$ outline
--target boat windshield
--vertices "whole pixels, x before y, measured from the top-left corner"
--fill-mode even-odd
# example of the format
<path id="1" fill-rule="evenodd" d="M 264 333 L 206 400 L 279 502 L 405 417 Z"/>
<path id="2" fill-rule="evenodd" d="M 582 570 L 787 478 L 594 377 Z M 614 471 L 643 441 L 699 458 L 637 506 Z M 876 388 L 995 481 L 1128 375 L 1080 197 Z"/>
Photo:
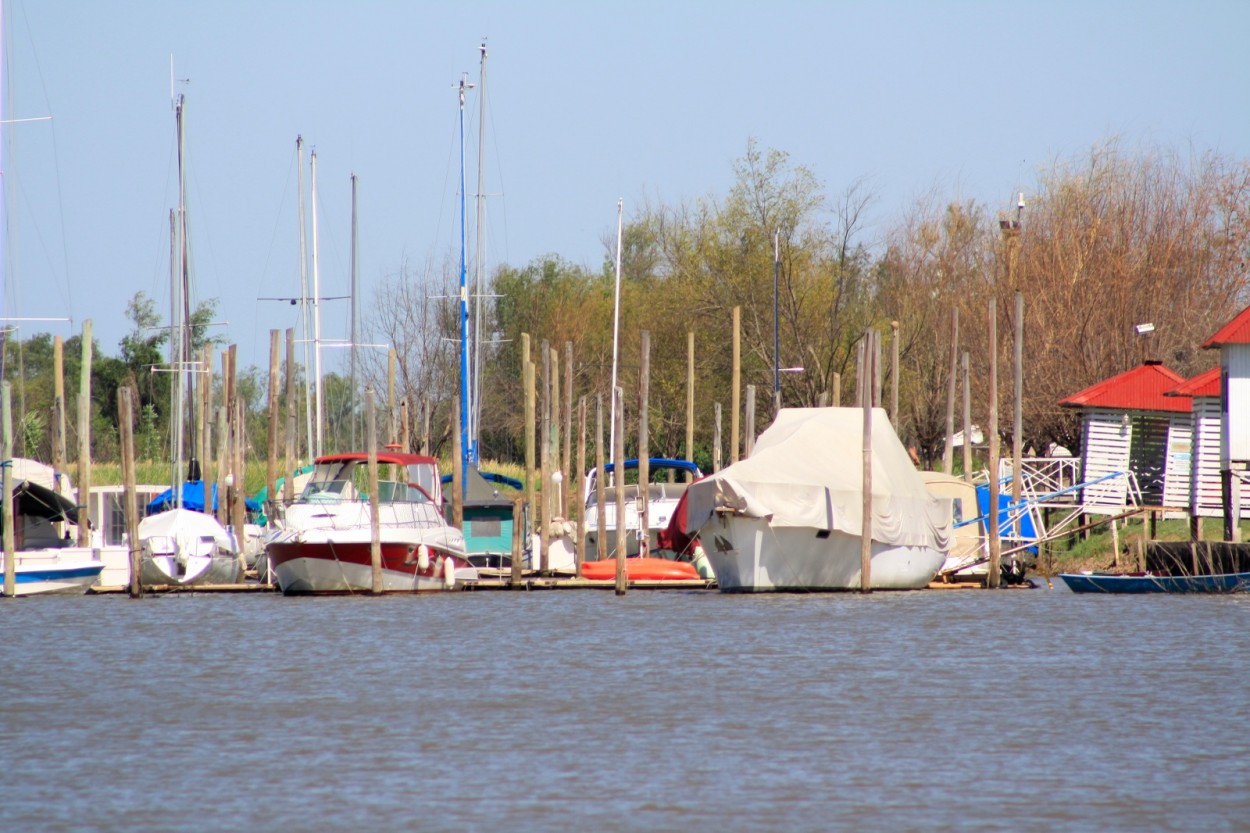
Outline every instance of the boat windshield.
<path id="1" fill-rule="evenodd" d="M 302 493 L 300 500 L 304 502 L 327 503 L 354 501 L 368 502 L 370 493 L 368 464 L 358 460 L 317 466 Z M 401 465 L 384 464 L 379 466 L 378 499 L 380 503 L 420 502 L 433 502 L 420 482 L 411 482 L 406 477 L 411 473 Z"/>

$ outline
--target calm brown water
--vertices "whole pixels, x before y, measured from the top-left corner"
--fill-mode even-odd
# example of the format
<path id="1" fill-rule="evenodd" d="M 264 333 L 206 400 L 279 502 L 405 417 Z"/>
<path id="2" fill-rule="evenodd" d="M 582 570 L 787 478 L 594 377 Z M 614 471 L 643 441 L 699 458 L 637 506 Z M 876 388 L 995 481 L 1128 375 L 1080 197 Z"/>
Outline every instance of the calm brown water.
<path id="1" fill-rule="evenodd" d="M 447 594 L 416 598 L 296 599 L 265 595 L 0 600 L 0 831 L 398 830 L 513 831 L 545 830 L 1242 831 L 1250 829 L 1250 597 L 1096 597 L 1040 591 L 748 597 L 679 592 L 559 592 Z"/>

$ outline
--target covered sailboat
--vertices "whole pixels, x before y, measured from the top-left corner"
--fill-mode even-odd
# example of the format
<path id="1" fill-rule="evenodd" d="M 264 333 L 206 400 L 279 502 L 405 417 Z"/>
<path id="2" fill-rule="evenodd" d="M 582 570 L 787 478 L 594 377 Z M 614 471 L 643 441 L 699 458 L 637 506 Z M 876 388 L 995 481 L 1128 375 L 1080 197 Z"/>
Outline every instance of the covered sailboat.
<path id="1" fill-rule="evenodd" d="M 863 410 L 858 408 L 782 408 L 773 424 L 757 439 L 751 456 L 687 487 L 685 533 L 697 533 L 723 592 L 849 590 L 861 588 Z M 871 585 L 872 589 L 915 589 L 925 587 L 943 564 L 952 539 L 949 502 L 929 492 L 882 409 L 875 409 L 872 416 L 872 452 Z"/>

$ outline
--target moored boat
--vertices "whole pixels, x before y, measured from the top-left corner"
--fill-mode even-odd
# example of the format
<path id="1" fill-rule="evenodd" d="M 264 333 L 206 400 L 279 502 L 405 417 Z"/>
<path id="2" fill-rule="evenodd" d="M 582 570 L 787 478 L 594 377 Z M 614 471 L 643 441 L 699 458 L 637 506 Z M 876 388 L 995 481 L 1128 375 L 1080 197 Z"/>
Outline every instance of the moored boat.
<path id="1" fill-rule="evenodd" d="M 268 558 L 280 589 L 286 594 L 345 594 L 372 591 L 371 506 L 368 488 L 368 453 L 353 453 L 322 456 L 315 461 L 314 470 L 300 497 L 284 510 L 283 528 L 274 532 L 266 547 Z M 451 589 L 457 582 L 478 578 L 476 569 L 469 563 L 462 532 L 444 521 L 437 461 L 433 457 L 386 451 L 378 453 L 379 476 L 377 498 L 383 593 L 412 593 Z"/>
<path id="2" fill-rule="evenodd" d="M 773 424 L 759 437 L 750 456 L 687 487 L 685 534 L 697 533 L 723 592 L 857 590 L 861 585 L 863 410 L 858 408 L 782 408 Z M 927 586 L 944 562 L 952 540 L 949 503 L 929 492 L 882 409 L 872 413 L 872 496 L 870 584 L 871 589 L 919 589 Z"/>
<path id="3" fill-rule="evenodd" d="M 601 535 L 606 537 L 607 551 L 610 556 L 614 554 L 618 521 L 616 514 L 617 490 L 624 491 L 625 507 L 623 523 L 626 533 L 626 557 L 631 558 L 644 554 L 654 554 L 665 548 L 662 532 L 669 524 L 689 484 L 686 479 L 697 480 L 703 475 L 695 463 L 685 460 L 666 458 L 648 458 L 649 482 L 646 486 L 638 484 L 639 459 L 626 460 L 618 473 L 615 465 L 609 462 L 605 467 L 606 486 L 604 518 L 599 518 L 597 496 L 597 468 L 589 471 L 583 496 L 583 514 L 586 526 L 586 543 L 588 550 L 594 550 Z M 641 538 L 641 497 L 645 491 L 648 505 L 648 532 L 645 547 Z M 669 482 L 670 473 L 674 481 Z"/>
<path id="4" fill-rule="evenodd" d="M 140 582 L 146 586 L 181 586 L 236 584 L 242 580 L 244 570 L 235 541 L 213 516 L 186 508 L 175 508 L 142 518 L 138 526 L 138 535 L 140 543 Z"/>
<path id="5" fill-rule="evenodd" d="M 56 523 L 78 523 L 78 510 L 73 502 L 48 488 L 22 479 L 13 486 L 15 547 L 14 556 L 15 578 L 15 595 L 22 596 L 54 594 L 83 594 L 97 581 L 104 567 L 97 551 L 90 547 L 73 546 L 70 540 L 57 534 Z"/>
<path id="6" fill-rule="evenodd" d="M 1174 575 L 1152 572 L 1117 573 L 1091 571 L 1078 573 L 1063 573 L 1058 576 L 1073 593 L 1138 594 L 1176 593 L 1189 594 L 1218 594 L 1250 592 L 1250 572 L 1235 573 L 1187 575 Z"/>
<path id="7" fill-rule="evenodd" d="M 645 556 L 625 558 L 626 579 L 631 581 L 701 580 L 701 576 L 690 562 Z M 590 580 L 614 580 L 616 575 L 616 558 L 584 562 L 581 568 L 581 577 Z"/>

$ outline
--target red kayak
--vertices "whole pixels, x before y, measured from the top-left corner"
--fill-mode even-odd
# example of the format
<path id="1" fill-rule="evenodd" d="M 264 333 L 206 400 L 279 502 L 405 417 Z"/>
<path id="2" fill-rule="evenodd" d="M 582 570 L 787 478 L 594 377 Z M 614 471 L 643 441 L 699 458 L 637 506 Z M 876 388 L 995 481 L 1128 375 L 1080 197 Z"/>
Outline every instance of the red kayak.
<path id="1" fill-rule="evenodd" d="M 632 557 L 625 560 L 627 581 L 685 580 L 697 580 L 701 577 L 691 563 L 653 557 Z M 581 569 L 581 577 L 590 580 L 615 580 L 616 572 L 616 559 L 611 558 L 603 560 L 584 562 Z"/>

